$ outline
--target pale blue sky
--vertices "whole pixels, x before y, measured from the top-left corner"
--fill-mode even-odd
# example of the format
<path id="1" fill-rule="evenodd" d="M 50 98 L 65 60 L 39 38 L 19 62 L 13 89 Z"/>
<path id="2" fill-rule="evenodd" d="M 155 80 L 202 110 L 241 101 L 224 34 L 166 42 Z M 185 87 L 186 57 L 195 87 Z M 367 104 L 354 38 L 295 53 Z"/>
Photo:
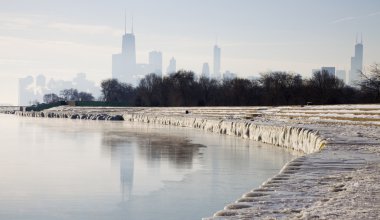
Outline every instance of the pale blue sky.
<path id="1" fill-rule="evenodd" d="M 128 17 L 134 16 L 137 53 L 137 62 L 142 63 L 147 62 L 148 52 L 152 50 L 162 50 L 165 70 L 172 55 L 177 59 L 177 67 L 200 72 L 203 62 L 209 62 L 212 66 L 212 49 L 217 35 L 222 52 L 222 71 L 230 70 L 242 76 L 252 75 L 271 70 L 293 71 L 308 76 L 313 68 L 324 66 L 335 66 L 339 69 L 348 70 L 357 32 L 362 32 L 364 37 L 364 61 L 366 65 L 380 61 L 380 0 L 252 0 L 159 0 L 114 1 L 94 0 L 0 0 L 0 103 L 17 103 L 17 78 L 29 75 L 41 74 L 60 79 L 69 79 L 79 72 L 85 72 L 89 78 L 97 81 L 111 77 L 111 54 L 120 51 L 124 22 L 124 9 L 126 9 Z"/>

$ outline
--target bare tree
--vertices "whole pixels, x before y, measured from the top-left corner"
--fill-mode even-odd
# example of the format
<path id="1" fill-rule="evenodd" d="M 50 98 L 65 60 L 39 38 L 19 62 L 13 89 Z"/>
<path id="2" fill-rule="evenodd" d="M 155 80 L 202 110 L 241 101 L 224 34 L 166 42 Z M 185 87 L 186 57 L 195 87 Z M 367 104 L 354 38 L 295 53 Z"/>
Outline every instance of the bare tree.
<path id="1" fill-rule="evenodd" d="M 363 79 L 359 84 L 360 88 L 361 88 L 362 92 L 366 93 L 369 95 L 374 96 L 375 101 L 380 101 L 380 64 L 376 63 L 375 63 L 370 67 L 370 71 L 371 72 L 367 73 L 361 71 L 361 75 Z"/>
<path id="2" fill-rule="evenodd" d="M 44 104 L 45 103 L 52 103 L 57 102 L 61 100 L 59 96 L 53 93 L 48 93 L 50 94 L 45 94 L 43 97 Z"/>
<path id="3" fill-rule="evenodd" d="M 92 94 L 90 93 L 84 92 L 80 92 L 79 91 L 78 96 L 79 101 L 94 101 L 94 98 Z"/>
<path id="4" fill-rule="evenodd" d="M 131 105 L 134 105 L 135 101 L 135 89 L 130 85 L 125 83 L 121 83 L 116 79 L 109 79 L 101 82 L 101 88 L 102 96 L 104 97 L 104 101 L 110 102 L 123 103 Z"/>
<path id="5" fill-rule="evenodd" d="M 79 94 L 77 89 L 70 88 L 72 89 L 65 89 L 61 91 L 60 92 L 61 97 L 65 100 L 68 101 L 79 101 L 79 96 L 78 96 Z"/>
<path id="6" fill-rule="evenodd" d="M 314 103 L 323 104 L 339 104 L 339 98 L 340 100 L 342 95 L 341 93 L 345 86 L 344 82 L 333 75 L 326 71 L 319 71 L 314 73 L 312 77 L 307 83 L 310 89 L 309 94 L 313 100 Z"/>
<path id="7" fill-rule="evenodd" d="M 198 104 L 202 106 L 209 105 L 217 105 L 218 103 L 217 98 L 218 91 L 220 86 L 217 80 L 208 78 L 209 77 L 200 77 L 200 78 L 198 81 L 200 93 L 199 102 Z"/>
<path id="8" fill-rule="evenodd" d="M 261 74 L 261 78 L 259 80 L 264 90 L 265 99 L 267 100 L 268 104 L 272 105 L 295 104 L 296 97 L 298 96 L 299 90 L 302 86 L 302 77 L 298 74 L 289 73 L 285 72 L 269 72 L 271 73 Z"/>
<path id="9" fill-rule="evenodd" d="M 161 101 L 161 96 L 162 90 L 161 92 L 162 86 L 162 79 L 155 74 L 150 74 L 148 75 L 147 75 L 142 79 L 141 80 L 138 87 L 137 86 L 137 90 L 140 100 L 140 104 L 144 106 L 160 106 L 162 102 Z"/>

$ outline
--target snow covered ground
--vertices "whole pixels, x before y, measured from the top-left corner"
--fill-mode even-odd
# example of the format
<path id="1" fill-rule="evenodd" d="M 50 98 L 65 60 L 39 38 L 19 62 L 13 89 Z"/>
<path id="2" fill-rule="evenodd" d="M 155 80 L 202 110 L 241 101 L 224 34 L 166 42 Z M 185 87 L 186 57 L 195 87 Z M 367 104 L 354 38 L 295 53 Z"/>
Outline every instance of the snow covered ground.
<path id="1" fill-rule="evenodd" d="M 45 111 L 42 116 L 46 117 L 50 113 L 55 113 L 57 117 L 88 114 L 93 115 L 99 114 L 122 115 L 127 120 L 192 127 L 229 135 L 235 135 L 274 144 L 304 152 L 305 154 L 286 165 L 278 175 L 267 181 L 259 189 L 253 189 L 214 215 L 204 219 L 340 219 L 380 219 L 380 105 L 333 105 L 331 106 L 309 106 L 263 107 L 210 107 L 146 108 L 107 108 L 59 107 Z"/>
<path id="2" fill-rule="evenodd" d="M 320 135 L 329 142 L 323 150 L 300 157 L 287 165 L 280 174 L 264 183 L 261 188 L 251 190 L 256 193 L 260 192 L 260 196 L 253 194 L 246 194 L 234 203 L 207 219 L 334 219 L 378 219 L 380 215 L 380 187 L 379 183 L 380 175 L 380 143 L 379 138 L 380 126 L 347 125 L 332 123 L 328 124 L 309 121 L 303 121 L 302 127 L 320 130 Z M 240 203 L 246 204 L 247 208 L 236 209 Z M 288 121 L 283 123 L 290 124 L 295 122 Z M 293 125 L 300 125 L 298 121 Z M 229 217 L 225 215 L 233 215 Z"/>

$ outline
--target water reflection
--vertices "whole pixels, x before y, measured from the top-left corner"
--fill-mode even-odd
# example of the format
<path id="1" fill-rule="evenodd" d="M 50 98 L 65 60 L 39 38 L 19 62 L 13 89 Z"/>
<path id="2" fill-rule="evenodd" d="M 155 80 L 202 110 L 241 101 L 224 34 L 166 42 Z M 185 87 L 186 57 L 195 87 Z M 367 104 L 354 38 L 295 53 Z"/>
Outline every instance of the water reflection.
<path id="1" fill-rule="evenodd" d="M 198 167 L 194 167 L 194 158 L 200 155 L 199 149 L 207 146 L 194 143 L 182 136 L 171 136 L 167 134 L 153 132 L 147 133 L 146 129 L 146 125 L 133 126 L 133 132 L 128 127 L 121 131 L 104 131 L 102 134 L 102 145 L 105 150 L 109 152 L 111 159 L 120 163 L 120 175 L 121 189 L 123 201 L 129 200 L 132 195 L 147 195 L 153 191 L 158 190 L 164 186 L 164 181 L 181 181 L 188 172 L 194 171 Z"/>
<path id="2" fill-rule="evenodd" d="M 122 201 L 125 201 L 129 199 L 132 193 L 133 186 L 134 164 L 134 147 L 131 147 L 132 143 L 130 139 L 122 136 L 123 135 L 116 135 L 109 132 L 104 132 L 102 139 L 102 145 L 110 151 L 111 159 L 117 158 L 120 162 L 120 185 L 121 191 Z"/>
<path id="3" fill-rule="evenodd" d="M 128 145 L 137 145 L 138 156 L 145 160 L 151 166 L 159 165 L 159 162 L 163 160 L 168 160 L 176 169 L 190 169 L 192 168 L 194 156 L 199 154 L 199 148 L 207 147 L 204 145 L 193 143 L 184 137 L 172 136 L 166 134 L 154 133 L 129 132 L 121 131 L 116 132 L 112 131 L 103 132 L 102 143 L 105 147 L 111 148 L 110 151 L 118 151 L 122 148 L 128 147 Z M 119 155 L 119 152 L 115 153 Z"/>
<path id="4" fill-rule="evenodd" d="M 147 138 L 143 139 L 138 139 L 138 143 L 140 147 L 138 148 L 139 156 L 145 159 L 150 162 L 162 161 L 167 159 L 176 169 L 192 169 L 194 156 L 199 154 L 199 148 L 206 147 L 203 145 L 191 143 L 189 140 L 183 138 L 177 137 L 173 137 L 161 135 L 157 135 L 152 135 Z M 151 166 L 157 163 L 152 163 Z"/>

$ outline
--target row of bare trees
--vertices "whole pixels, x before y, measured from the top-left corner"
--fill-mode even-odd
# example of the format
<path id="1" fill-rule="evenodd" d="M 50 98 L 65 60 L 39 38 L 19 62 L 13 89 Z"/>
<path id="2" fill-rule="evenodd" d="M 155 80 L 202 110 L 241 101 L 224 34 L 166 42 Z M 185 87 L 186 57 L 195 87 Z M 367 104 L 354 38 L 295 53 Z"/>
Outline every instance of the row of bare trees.
<path id="1" fill-rule="evenodd" d="M 91 93 L 83 92 L 78 92 L 78 90 L 76 89 L 71 89 L 65 89 L 61 91 L 60 90 L 60 95 L 58 95 L 54 93 L 49 93 L 44 95 L 43 98 L 44 103 L 52 103 L 60 101 L 93 101 L 94 99 L 93 95 Z"/>
<path id="2" fill-rule="evenodd" d="M 154 74 L 150 74 L 146 76 L 140 81 L 138 86 L 134 87 L 128 84 L 120 82 L 116 79 L 110 79 L 102 81 L 101 86 L 102 95 L 101 100 L 112 103 L 119 103 L 130 106 L 242 106 L 265 105 L 304 105 L 309 103 L 316 104 L 343 104 L 366 103 L 380 103 L 380 64 L 375 64 L 370 67 L 369 73 L 362 73 L 362 81 L 358 83 L 356 87 L 352 87 L 345 85 L 343 81 L 326 72 L 315 72 L 310 79 L 303 79 L 301 75 L 284 72 L 273 72 L 262 74 L 259 78 L 252 80 L 237 78 L 227 80 L 219 81 L 205 77 L 197 78 L 193 72 L 189 71 L 180 71 L 161 78 Z M 60 91 L 59 95 L 53 93 L 45 94 L 43 98 L 45 103 L 50 103 L 60 101 L 93 101 L 94 98 L 92 94 L 85 92 L 80 92 L 75 89 L 67 89 Z"/>
<path id="3" fill-rule="evenodd" d="M 272 72 L 261 75 L 258 79 L 252 80 L 237 78 L 228 80 L 220 81 L 203 77 L 197 78 L 193 72 L 189 71 L 179 71 L 163 78 L 151 74 L 142 79 L 137 87 L 133 87 L 129 84 L 121 83 L 114 79 L 105 80 L 101 83 L 101 87 L 104 101 L 113 102 L 120 102 L 132 106 L 240 106 L 263 105 L 303 105 L 308 103 L 317 104 L 369 103 L 380 102 L 380 80 L 379 65 L 375 65 L 370 72 L 370 75 L 366 75 L 367 79 L 360 84 L 360 88 L 351 87 L 344 84 L 344 82 L 327 72 L 317 72 L 309 79 L 303 79 L 301 75 L 284 72 Z"/>

